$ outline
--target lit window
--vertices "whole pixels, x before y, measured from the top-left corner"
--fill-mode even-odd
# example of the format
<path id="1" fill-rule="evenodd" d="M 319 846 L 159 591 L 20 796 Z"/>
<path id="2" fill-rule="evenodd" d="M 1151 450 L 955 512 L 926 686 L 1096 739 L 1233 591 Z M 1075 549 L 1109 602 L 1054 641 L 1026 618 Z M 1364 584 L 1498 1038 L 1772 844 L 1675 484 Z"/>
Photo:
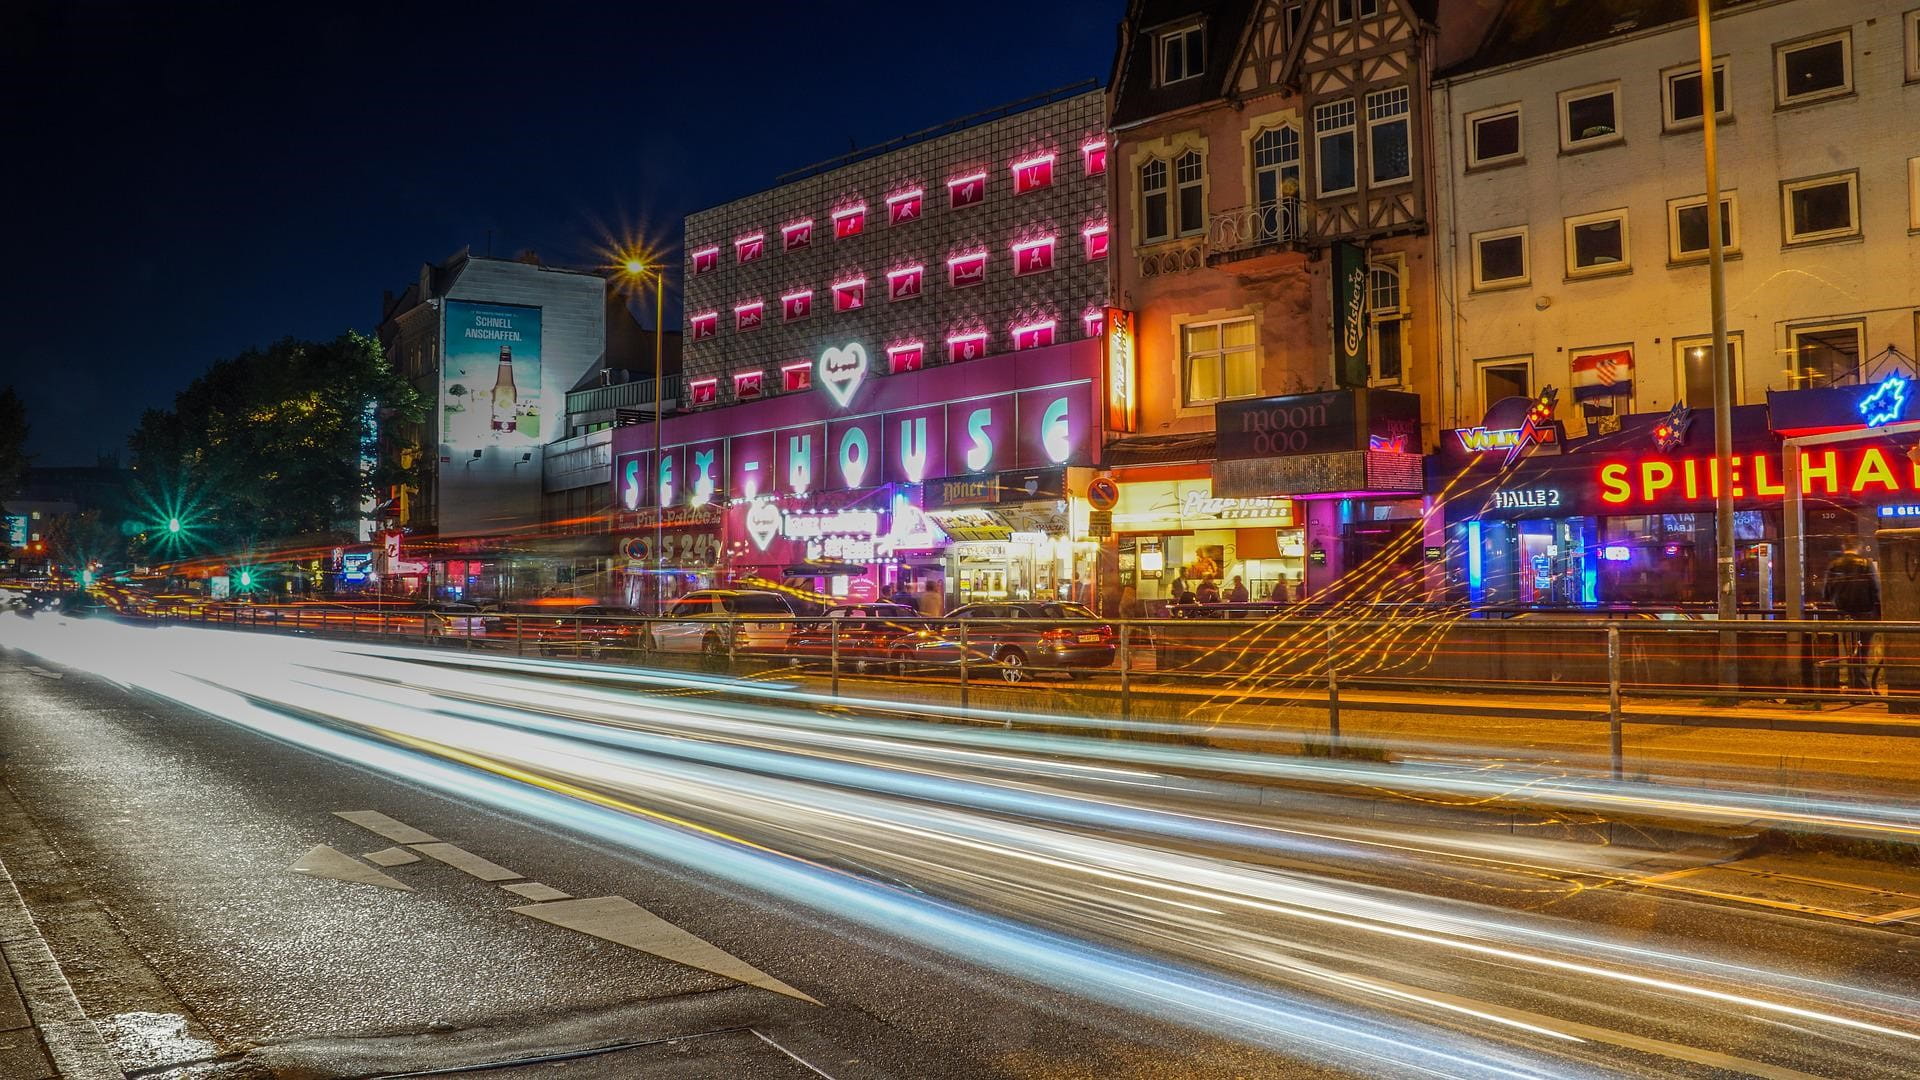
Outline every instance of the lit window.
<path id="1" fill-rule="evenodd" d="M 950 209 L 957 209 L 978 204 L 984 200 L 987 176 L 986 172 L 980 172 L 949 180 L 948 184 Z"/>
<path id="2" fill-rule="evenodd" d="M 983 331 L 970 331 L 949 336 L 946 340 L 950 363 L 977 359 L 985 356 L 988 335 Z"/>
<path id="3" fill-rule="evenodd" d="M 785 365 L 781 369 L 784 392 L 795 392 L 811 389 L 811 379 L 813 366 L 811 362 L 805 360 Z"/>
<path id="4" fill-rule="evenodd" d="M 1857 236 L 1860 232 L 1858 209 L 1857 172 L 1839 174 L 1785 182 L 1781 186 L 1786 227 L 1786 244 L 1801 243 Z"/>
<path id="5" fill-rule="evenodd" d="M 1676 387 L 1680 402 L 1694 408 L 1712 408 L 1714 396 L 1714 376 L 1712 362 L 1712 336 L 1674 338 L 1676 365 Z M 1743 344 L 1742 335 L 1736 331 L 1728 333 L 1728 354 L 1731 360 L 1733 403 L 1740 404 Z"/>
<path id="6" fill-rule="evenodd" d="M 716 403 L 718 378 L 706 378 L 693 380 L 688 383 L 691 404 L 695 406 L 710 405 Z"/>
<path id="7" fill-rule="evenodd" d="M 1410 90 L 1406 87 L 1395 87 L 1369 93 L 1366 97 L 1370 166 L 1370 184 L 1376 186 L 1397 183 L 1411 179 L 1410 128 Z"/>
<path id="8" fill-rule="evenodd" d="M 1920 7 L 1907 13 L 1905 17 L 1905 29 L 1906 79 L 1910 82 L 1920 82 Z"/>
<path id="9" fill-rule="evenodd" d="M 835 236 L 836 240 L 849 238 L 863 233 L 866 208 L 863 204 L 835 210 L 832 214 Z"/>
<path id="10" fill-rule="evenodd" d="M 951 257 L 948 261 L 949 279 L 950 287 L 959 288 L 981 285 L 986 279 L 987 253 L 983 251 Z"/>
<path id="11" fill-rule="evenodd" d="M 1369 271 L 1368 315 L 1371 325 L 1369 340 L 1370 385 L 1397 385 L 1402 382 L 1409 342 L 1406 326 L 1410 314 L 1406 308 L 1402 286 L 1404 263 L 1399 256 L 1371 264 Z"/>
<path id="12" fill-rule="evenodd" d="M 1205 215 L 1204 174 L 1201 155 L 1196 151 L 1190 150 L 1181 155 L 1175 162 L 1176 195 L 1179 218 L 1178 227 L 1181 235 L 1192 235 L 1205 232 L 1207 227 Z"/>
<path id="13" fill-rule="evenodd" d="M 1296 218 L 1300 188 L 1301 167 L 1300 162 L 1301 144 L 1298 130 L 1291 125 L 1265 131 L 1256 137 L 1252 144 L 1259 239 L 1264 242 L 1294 238 L 1298 231 Z"/>
<path id="14" fill-rule="evenodd" d="M 1090 140 L 1081 146 L 1085 176 L 1101 176 L 1106 172 L 1108 147 L 1105 138 Z"/>
<path id="15" fill-rule="evenodd" d="M 1468 167 L 1477 167 L 1518 161 L 1524 158 L 1521 136 L 1521 107 L 1515 104 L 1470 114 L 1465 118 L 1468 131 Z"/>
<path id="16" fill-rule="evenodd" d="M 1858 382 L 1864 332 L 1863 323 L 1849 322 L 1836 324 L 1790 327 L 1788 331 L 1793 360 L 1788 373 L 1791 387 L 1798 388 L 1852 384 Z"/>
<path id="17" fill-rule="evenodd" d="M 1705 196 L 1671 200 L 1668 204 L 1670 249 L 1669 256 L 1672 261 L 1679 262 L 1706 258 L 1709 254 L 1708 220 Z M 1738 216 L 1733 192 L 1722 195 L 1720 209 L 1723 246 L 1727 253 L 1738 252 Z"/>
<path id="18" fill-rule="evenodd" d="M 1189 406 L 1209 404 L 1220 400 L 1257 396 L 1259 389 L 1255 324 L 1251 317 L 1223 321 L 1189 324 L 1180 329 L 1184 401 Z"/>
<path id="19" fill-rule="evenodd" d="M 764 247 L 764 234 L 755 234 L 738 238 L 734 242 L 737 263 L 745 263 L 759 259 L 763 253 Z"/>
<path id="20" fill-rule="evenodd" d="M 697 275 L 717 269 L 717 261 L 719 248 L 715 246 L 710 246 L 691 253 L 690 257 L 692 274 Z"/>
<path id="21" fill-rule="evenodd" d="M 1347 99 L 1316 106 L 1314 114 L 1316 146 L 1318 162 L 1318 192 L 1323 196 L 1352 192 L 1357 189 L 1355 138 L 1355 102 Z"/>
<path id="22" fill-rule="evenodd" d="M 1196 24 L 1161 33 L 1158 40 L 1159 84 L 1166 85 L 1197 77 L 1203 73 L 1205 57 L 1203 26 Z"/>
<path id="23" fill-rule="evenodd" d="M 1505 358 L 1505 359 L 1475 361 L 1479 374 L 1478 383 L 1482 391 L 1478 412 L 1483 415 L 1494 403 L 1514 397 L 1531 397 L 1530 358 Z"/>
<path id="24" fill-rule="evenodd" d="M 1910 213 L 1910 229 L 1920 232 L 1920 156 L 1908 160 Z"/>
<path id="25" fill-rule="evenodd" d="M 1703 116 L 1704 105 L 1699 64 L 1664 71 L 1662 81 L 1662 89 L 1665 127 L 1670 130 L 1685 129 L 1697 126 Z M 1732 111 L 1728 93 L 1725 62 L 1716 62 L 1713 71 L 1713 88 L 1717 119 L 1731 119 Z"/>
<path id="26" fill-rule="evenodd" d="M 1087 261 L 1096 261 L 1105 259 L 1108 254 L 1108 225 L 1104 222 L 1086 227 L 1083 231 Z"/>
<path id="27" fill-rule="evenodd" d="M 1471 241 L 1473 252 L 1473 286 L 1477 289 L 1500 288 L 1527 284 L 1530 279 L 1527 249 L 1527 229 L 1523 227 L 1473 234 Z"/>
<path id="28" fill-rule="evenodd" d="M 781 230 L 783 246 L 783 250 L 796 250 L 810 246 L 813 221 L 809 219 L 784 225 Z"/>
<path id="29" fill-rule="evenodd" d="M 889 271 L 887 275 L 890 302 L 919 297 L 922 291 L 923 267 L 916 265 Z"/>
<path id="30" fill-rule="evenodd" d="M 811 311 L 812 289 L 792 292 L 781 296 L 783 321 L 795 321 L 809 318 Z"/>
<path id="31" fill-rule="evenodd" d="M 1011 249 L 1015 275 L 1020 276 L 1052 270 L 1055 242 L 1055 238 L 1047 237 L 1014 244 Z"/>
<path id="32" fill-rule="evenodd" d="M 1055 320 L 1046 320 L 1013 327 L 1011 334 L 1013 347 L 1016 351 L 1049 346 L 1054 343 Z"/>
<path id="33" fill-rule="evenodd" d="M 890 372 L 894 374 L 919 370 L 923 367 L 924 348 L 921 342 L 916 341 L 887 347 Z"/>
<path id="34" fill-rule="evenodd" d="M 1779 105 L 1794 105 L 1849 94 L 1853 89 L 1853 74 L 1851 60 L 1851 33 L 1842 31 L 1775 47 L 1776 100 Z"/>
<path id="35" fill-rule="evenodd" d="M 734 311 L 736 318 L 736 332 L 748 331 L 759 327 L 762 323 L 764 311 L 764 304 L 759 300 L 735 306 Z"/>
<path id="36" fill-rule="evenodd" d="M 1014 194 L 1018 195 L 1050 187 L 1052 183 L 1055 154 L 1047 153 L 1010 164 Z"/>
<path id="37" fill-rule="evenodd" d="M 1565 224 L 1567 260 L 1567 274 L 1571 277 L 1596 276 L 1630 269 L 1630 249 L 1628 243 L 1626 210 L 1620 209 L 1600 213 L 1567 218 Z"/>
<path id="38" fill-rule="evenodd" d="M 889 196 L 886 201 L 890 226 L 898 225 L 920 219 L 923 194 L 922 189 L 916 188 Z"/>
<path id="39" fill-rule="evenodd" d="M 1096 307 L 1088 310 L 1082 315 L 1083 330 L 1084 336 L 1088 338 L 1098 337 L 1104 332 L 1106 315 L 1104 308 Z"/>
<path id="40" fill-rule="evenodd" d="M 840 312 L 854 311 L 864 307 L 865 287 L 866 282 L 864 278 L 857 278 L 834 283 L 831 287 L 833 292 L 835 311 Z"/>
<path id="41" fill-rule="evenodd" d="M 1166 162 L 1151 158 L 1140 169 L 1140 185 L 1143 240 L 1150 243 L 1167 239 L 1171 236 L 1169 205 L 1168 167 Z"/>
<path id="42" fill-rule="evenodd" d="M 714 337 L 717 330 L 717 313 L 712 311 L 689 316 L 690 338 L 695 341 L 705 340 Z"/>
<path id="43" fill-rule="evenodd" d="M 747 400 L 760 397 L 763 389 L 763 373 L 759 371 L 736 373 L 734 377 L 734 395 L 737 400 Z"/>
<path id="44" fill-rule="evenodd" d="M 1619 129 L 1619 85 L 1615 83 L 1562 92 L 1559 96 L 1560 139 L 1562 150 L 1584 149 L 1612 144 L 1623 138 Z"/>

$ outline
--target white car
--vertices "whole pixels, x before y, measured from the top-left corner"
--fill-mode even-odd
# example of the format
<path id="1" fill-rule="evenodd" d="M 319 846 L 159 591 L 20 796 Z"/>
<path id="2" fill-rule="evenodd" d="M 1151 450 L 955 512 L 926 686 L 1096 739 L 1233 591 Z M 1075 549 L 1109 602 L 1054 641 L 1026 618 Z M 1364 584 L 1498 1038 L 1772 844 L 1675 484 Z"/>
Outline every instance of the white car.
<path id="1" fill-rule="evenodd" d="M 792 626 L 793 611 L 785 597 L 773 591 L 706 589 L 693 591 L 672 602 L 662 620 L 651 625 L 651 649 L 665 654 L 699 655 L 708 667 L 722 667 L 729 656 L 741 653 L 778 653 L 785 649 Z"/>

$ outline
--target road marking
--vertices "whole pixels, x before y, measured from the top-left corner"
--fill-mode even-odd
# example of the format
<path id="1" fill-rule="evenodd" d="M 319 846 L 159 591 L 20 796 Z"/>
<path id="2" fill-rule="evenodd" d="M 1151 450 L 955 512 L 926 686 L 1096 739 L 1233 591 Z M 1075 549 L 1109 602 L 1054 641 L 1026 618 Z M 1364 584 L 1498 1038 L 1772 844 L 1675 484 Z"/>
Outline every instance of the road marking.
<path id="1" fill-rule="evenodd" d="M 372 885 L 404 891 L 414 891 L 411 887 L 324 844 L 313 848 L 291 867 L 294 872 L 352 883 Z"/>
<path id="2" fill-rule="evenodd" d="M 56 680 L 60 680 L 64 678 L 64 674 L 47 670 L 38 666 L 28 665 L 24 670 L 41 677 Z"/>
<path id="3" fill-rule="evenodd" d="M 434 842 L 413 844 L 413 849 L 418 852 L 462 871 L 483 881 L 493 882 L 517 879 L 525 876 L 449 843 Z"/>
<path id="4" fill-rule="evenodd" d="M 359 811 L 334 811 L 334 815 L 371 831 L 398 844 L 433 843 L 437 838 L 376 811 L 364 810 Z"/>
<path id="5" fill-rule="evenodd" d="M 549 901 L 573 899 L 571 894 L 538 882 L 525 883 L 501 886 L 506 890 L 536 903 Z"/>
<path id="6" fill-rule="evenodd" d="M 364 858 L 381 866 L 388 867 L 413 863 L 419 861 L 421 857 L 406 849 L 396 846 L 365 854 Z"/>
<path id="7" fill-rule="evenodd" d="M 621 896 L 607 896 L 514 907 L 513 911 L 688 966 L 815 1004 L 820 1002 L 716 946 L 676 926 Z"/>

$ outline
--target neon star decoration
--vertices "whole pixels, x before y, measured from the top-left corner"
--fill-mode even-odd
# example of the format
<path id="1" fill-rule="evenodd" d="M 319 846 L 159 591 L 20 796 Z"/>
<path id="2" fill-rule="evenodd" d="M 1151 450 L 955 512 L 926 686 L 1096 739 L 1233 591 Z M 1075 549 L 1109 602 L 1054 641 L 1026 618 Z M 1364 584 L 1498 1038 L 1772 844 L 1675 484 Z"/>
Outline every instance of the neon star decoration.
<path id="1" fill-rule="evenodd" d="M 1903 415 L 1912 379 L 1894 371 L 1881 380 L 1870 394 L 1859 403 L 1858 410 L 1867 426 L 1878 427 L 1898 419 Z"/>
<path id="2" fill-rule="evenodd" d="M 1656 448 L 1662 453 L 1670 453 L 1684 442 L 1692 417 L 1692 410 L 1683 403 L 1676 402 L 1667 414 L 1654 428 L 1653 437 Z"/>
<path id="3" fill-rule="evenodd" d="M 1525 417 L 1515 442 L 1509 450 L 1505 464 L 1512 465 L 1533 443 L 1550 441 L 1550 426 L 1558 396 L 1557 388 L 1549 386 L 1543 388 Z"/>

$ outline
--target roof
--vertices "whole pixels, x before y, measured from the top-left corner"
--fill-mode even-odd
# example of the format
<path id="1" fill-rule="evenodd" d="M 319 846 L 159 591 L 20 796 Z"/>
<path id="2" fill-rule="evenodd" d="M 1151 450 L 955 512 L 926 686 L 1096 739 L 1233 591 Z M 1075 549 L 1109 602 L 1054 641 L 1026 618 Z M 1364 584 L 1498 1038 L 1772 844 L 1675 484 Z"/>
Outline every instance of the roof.
<path id="1" fill-rule="evenodd" d="M 1115 66 L 1111 126 L 1119 127 L 1222 98 L 1244 31 L 1255 7 L 1255 0 L 1133 0 L 1127 19 L 1127 32 L 1122 35 Z M 1195 17 L 1205 22 L 1204 75 L 1165 86 L 1156 86 L 1154 49 L 1158 30 Z"/>
<path id="2" fill-rule="evenodd" d="M 1506 0 L 1477 49 L 1439 74 L 1444 77 L 1474 72 L 1587 46 L 1613 37 L 1694 19 L 1697 9 L 1694 0 Z M 1716 11 L 1739 5 L 1743 0 L 1711 0 Z"/>
<path id="3" fill-rule="evenodd" d="M 1102 450 L 1102 465 L 1113 467 L 1198 462 L 1210 462 L 1215 458 L 1216 440 L 1214 431 L 1189 433 L 1133 436 L 1109 443 Z"/>

